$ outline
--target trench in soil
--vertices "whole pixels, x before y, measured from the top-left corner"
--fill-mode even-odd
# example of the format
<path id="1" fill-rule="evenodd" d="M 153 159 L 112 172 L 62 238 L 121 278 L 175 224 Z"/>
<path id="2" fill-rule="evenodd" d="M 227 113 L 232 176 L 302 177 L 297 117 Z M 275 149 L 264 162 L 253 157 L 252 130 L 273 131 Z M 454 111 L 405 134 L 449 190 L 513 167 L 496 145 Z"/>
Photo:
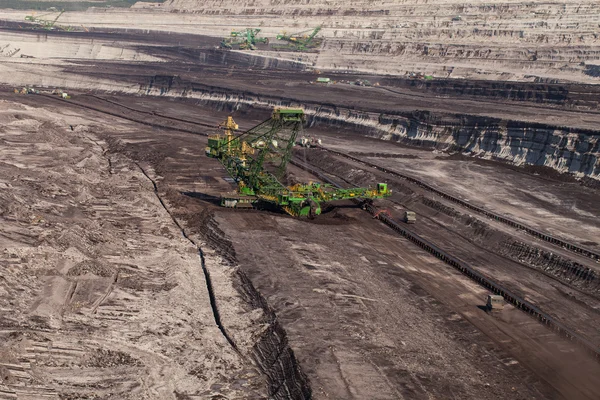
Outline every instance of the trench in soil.
<path id="1" fill-rule="evenodd" d="M 256 364 L 267 379 L 269 396 L 275 400 L 306 400 L 312 398 L 312 392 L 308 378 L 303 372 L 289 344 L 285 330 L 278 321 L 274 311 L 243 271 L 237 270 L 237 289 L 242 295 L 245 302 L 254 308 L 260 308 L 263 312 L 263 322 L 268 324 L 268 328 L 260 335 L 252 349 L 253 357 Z M 184 237 L 197 248 L 209 295 L 212 310 L 215 322 L 226 340 L 240 356 L 244 357 L 231 337 L 222 322 L 209 270 L 206 265 L 204 253 L 195 241 L 191 239 L 184 229 L 169 209 L 159 193 L 157 184 L 137 162 L 136 164 L 143 174 L 152 184 L 155 195 Z M 224 252 L 222 248 L 215 249 L 220 253 L 225 253 L 233 247 L 225 237 L 217 239 L 213 237 L 212 244 L 227 248 Z M 204 221 L 208 224 L 212 218 L 205 218 Z M 205 232 L 212 232 L 207 226 Z"/>

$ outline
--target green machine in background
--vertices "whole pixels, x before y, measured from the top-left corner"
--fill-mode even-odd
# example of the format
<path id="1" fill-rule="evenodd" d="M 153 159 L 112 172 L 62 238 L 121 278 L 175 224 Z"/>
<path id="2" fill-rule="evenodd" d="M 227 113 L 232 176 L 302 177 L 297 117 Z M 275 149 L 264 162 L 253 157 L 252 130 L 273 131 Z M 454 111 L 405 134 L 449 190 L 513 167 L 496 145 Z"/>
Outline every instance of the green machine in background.
<path id="1" fill-rule="evenodd" d="M 285 186 L 279 180 L 284 174 L 292 153 L 293 147 L 305 121 L 303 109 L 276 108 L 270 118 L 246 132 L 241 132 L 231 116 L 219 126 L 224 130 L 224 134 L 209 136 L 206 155 L 220 160 L 230 175 L 238 184 L 238 191 L 221 196 L 221 206 L 236 208 L 250 208 L 259 202 L 267 202 L 281 208 L 290 215 L 302 217 L 315 216 L 321 214 L 321 203 L 357 198 L 366 199 L 382 198 L 391 195 L 386 184 L 380 183 L 374 188 L 361 188 L 339 189 L 331 185 L 319 183 L 298 184 L 291 186 Z"/>
<path id="2" fill-rule="evenodd" d="M 322 42 L 322 39 L 316 37 L 322 28 L 320 25 L 311 31 L 305 31 L 294 34 L 289 35 L 285 33 L 277 35 L 276 37 L 278 40 L 282 40 L 288 42 L 286 46 L 273 46 L 276 48 L 295 50 L 304 52 L 305 51 L 309 51 L 320 46 Z"/>
<path id="3" fill-rule="evenodd" d="M 259 38 L 258 35 L 261 29 L 247 28 L 242 31 L 232 31 L 229 37 L 223 39 L 221 43 L 221 47 L 231 49 L 238 44 L 240 50 L 255 50 L 258 43 L 263 43 L 268 44 L 269 42 L 268 38 L 262 37 Z"/>

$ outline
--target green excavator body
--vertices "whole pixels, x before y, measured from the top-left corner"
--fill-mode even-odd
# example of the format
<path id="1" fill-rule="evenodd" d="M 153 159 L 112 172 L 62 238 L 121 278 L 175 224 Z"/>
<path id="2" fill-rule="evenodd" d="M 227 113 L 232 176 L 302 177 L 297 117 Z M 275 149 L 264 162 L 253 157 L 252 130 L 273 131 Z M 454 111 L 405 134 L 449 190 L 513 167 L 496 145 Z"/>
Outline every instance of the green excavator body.
<path id="1" fill-rule="evenodd" d="M 221 195 L 221 205 L 234 208 L 250 208 L 259 203 L 269 203 L 294 216 L 305 217 L 315 216 L 321 214 L 321 203 L 352 199 L 372 199 L 388 197 L 391 193 L 385 183 L 380 183 L 374 188 L 358 188 L 340 189 L 328 184 L 317 183 L 299 183 L 288 187 L 280 182 L 292 154 L 293 147 L 305 121 L 303 109 L 289 108 L 275 108 L 271 117 L 248 131 L 240 133 L 238 126 L 231 117 L 219 126 L 225 130 L 224 134 L 210 136 L 205 152 L 207 156 L 218 159 L 226 169 L 228 173 L 237 183 L 237 191 Z"/>

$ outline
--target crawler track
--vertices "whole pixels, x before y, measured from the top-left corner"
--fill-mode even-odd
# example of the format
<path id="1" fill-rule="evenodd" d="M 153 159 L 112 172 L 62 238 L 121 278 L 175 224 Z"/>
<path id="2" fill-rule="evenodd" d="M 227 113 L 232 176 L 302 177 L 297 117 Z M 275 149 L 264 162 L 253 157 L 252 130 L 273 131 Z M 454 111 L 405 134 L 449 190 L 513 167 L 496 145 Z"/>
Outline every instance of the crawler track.
<path id="1" fill-rule="evenodd" d="M 344 157 L 351 160 L 400 178 L 404 179 L 438 195 L 443 198 L 486 216 L 487 217 L 510 226 L 514 228 L 522 230 L 535 237 L 563 248 L 582 255 L 596 261 L 600 261 L 600 254 L 594 251 L 566 241 L 541 231 L 535 229 L 515 220 L 474 205 L 433 187 L 422 181 L 411 176 L 400 173 L 366 161 L 345 153 L 323 147 L 319 147 L 321 150 Z M 576 272 L 582 276 L 591 273 L 582 269 Z"/>
<path id="2" fill-rule="evenodd" d="M 401 235 L 444 262 L 453 267 L 472 280 L 496 294 L 503 296 L 506 302 L 527 313 L 558 334 L 573 342 L 591 354 L 600 363 L 600 348 L 584 337 L 573 331 L 546 313 L 530 302 L 515 294 L 494 280 L 482 274 L 471 267 L 465 262 L 451 255 L 434 244 L 408 229 L 403 225 L 399 224 L 372 204 L 365 204 L 365 209 L 372 215 Z M 341 188 L 339 184 L 311 166 L 296 160 L 291 160 L 290 163 L 313 174 L 324 181 Z M 357 204 L 360 200 L 354 200 Z"/>

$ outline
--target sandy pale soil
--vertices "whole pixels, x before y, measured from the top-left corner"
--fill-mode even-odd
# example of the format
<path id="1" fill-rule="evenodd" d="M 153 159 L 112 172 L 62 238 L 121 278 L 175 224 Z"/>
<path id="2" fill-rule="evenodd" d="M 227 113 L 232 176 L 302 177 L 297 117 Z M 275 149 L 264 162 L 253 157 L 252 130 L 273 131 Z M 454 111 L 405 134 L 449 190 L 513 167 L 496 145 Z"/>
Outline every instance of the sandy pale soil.
<path id="1" fill-rule="evenodd" d="M 80 30 L 98 27 L 109 29 L 131 29 L 200 34 L 220 38 L 249 27 L 262 30 L 260 35 L 269 38 L 273 44 L 284 46 L 286 42 L 276 40 L 276 36 L 284 32 L 288 34 L 310 31 L 321 25 L 319 53 L 304 59 L 308 64 L 322 70 L 358 71 L 397 75 L 420 73 L 450 78 L 523 81 L 571 81 L 585 83 L 598 82 L 600 64 L 598 60 L 600 11 L 597 0 L 508 1 L 500 3 L 483 0 L 460 1 L 456 0 L 357 1 L 321 0 L 302 2 L 259 0 L 226 1 L 173 0 L 158 4 L 139 3 L 132 9 L 98 7 L 83 11 L 65 12 L 57 23 Z M 35 12 L 22 10 L 2 10 L 0 19 L 23 23 L 25 16 Z M 268 57 L 299 59 L 296 53 L 270 47 L 261 50 Z"/>
<path id="2" fill-rule="evenodd" d="M 78 398 L 150 399 L 187 398 L 254 398 L 264 394 L 264 381 L 250 361 L 232 348 L 216 325 L 197 248 L 184 237 L 156 197 L 152 184 L 134 163 L 124 157 L 105 153 L 105 144 L 95 134 L 106 131 L 128 131 L 133 127 L 118 123 L 105 124 L 68 111 L 63 114 L 54 109 L 35 108 L 2 100 L 0 107 L 0 249 L 0 398 L 38 399 L 43 398 L 73 399 Z M 235 317 L 240 311 L 235 300 L 227 305 L 229 326 L 243 327 L 249 316 Z M 221 260 L 209 252 L 204 256 L 212 267 L 220 266 Z M 219 285 L 221 299 L 225 299 L 232 286 Z M 236 330 L 242 350 L 244 328 Z"/>

